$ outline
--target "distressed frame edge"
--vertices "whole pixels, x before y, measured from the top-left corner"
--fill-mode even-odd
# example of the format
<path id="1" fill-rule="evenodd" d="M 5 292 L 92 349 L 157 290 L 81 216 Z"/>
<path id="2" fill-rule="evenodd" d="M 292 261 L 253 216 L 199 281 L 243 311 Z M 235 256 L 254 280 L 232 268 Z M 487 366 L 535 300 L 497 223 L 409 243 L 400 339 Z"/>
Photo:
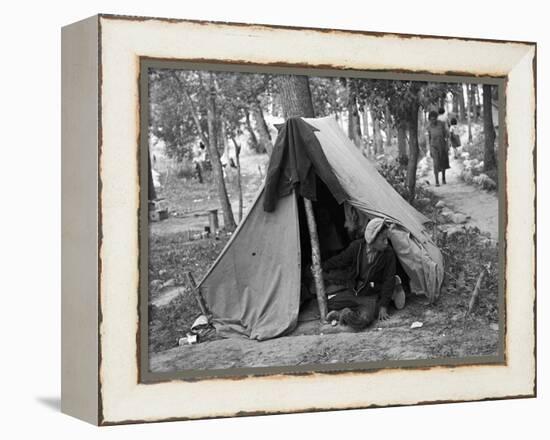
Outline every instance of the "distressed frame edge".
<path id="1" fill-rule="evenodd" d="M 324 33 L 344 33 L 361 35 L 378 37 L 391 36 L 408 39 L 409 38 L 424 38 L 444 40 L 467 41 L 473 42 L 496 43 L 501 43 L 525 45 L 536 45 L 535 41 L 513 40 L 506 40 L 485 38 L 469 37 L 451 36 L 428 34 L 413 34 L 388 31 L 370 31 L 354 29 L 330 28 L 301 26 L 243 22 L 190 19 L 159 17 L 132 15 L 104 13 L 98 13 L 99 19 L 105 19 L 125 21 L 157 21 L 169 23 L 186 23 L 204 25 L 219 25 L 244 28 L 249 27 L 257 27 L 266 28 L 274 30 L 309 31 Z"/>

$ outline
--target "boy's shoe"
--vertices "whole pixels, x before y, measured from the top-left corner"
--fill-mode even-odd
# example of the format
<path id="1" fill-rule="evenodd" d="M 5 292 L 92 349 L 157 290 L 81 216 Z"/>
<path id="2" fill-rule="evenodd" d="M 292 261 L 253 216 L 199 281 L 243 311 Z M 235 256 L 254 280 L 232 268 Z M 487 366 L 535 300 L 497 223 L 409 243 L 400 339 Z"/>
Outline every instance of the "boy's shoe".
<path id="1" fill-rule="evenodd" d="M 392 296 L 392 300 L 396 309 L 399 310 L 403 309 L 405 305 L 406 299 L 405 293 L 401 283 L 401 278 L 400 280 L 399 276 L 395 275 L 396 283 L 394 289 L 393 295 Z"/>

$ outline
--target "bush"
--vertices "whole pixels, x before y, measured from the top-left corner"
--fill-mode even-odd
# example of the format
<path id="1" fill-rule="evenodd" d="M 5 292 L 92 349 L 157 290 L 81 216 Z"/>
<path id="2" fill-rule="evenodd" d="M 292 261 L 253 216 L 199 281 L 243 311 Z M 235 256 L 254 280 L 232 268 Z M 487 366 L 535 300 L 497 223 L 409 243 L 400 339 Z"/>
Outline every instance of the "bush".
<path id="1" fill-rule="evenodd" d="M 498 276 L 499 270 L 498 245 L 492 242 L 476 227 L 464 227 L 463 229 L 451 234 L 444 233 L 440 235 L 438 245 L 444 255 L 447 284 L 447 291 L 452 294 L 465 295 L 467 299 L 474 288 L 478 277 L 483 267 L 487 269 L 487 274 L 482 285 L 482 290 L 476 314 L 485 316 L 489 321 L 498 322 Z"/>
<path id="2" fill-rule="evenodd" d="M 409 201 L 409 192 L 407 186 L 407 169 L 399 164 L 399 160 L 398 159 L 387 161 L 385 158 L 377 162 L 377 168 L 379 172 L 386 180 L 405 200 Z M 417 180 L 415 192 L 415 199 L 412 204 L 417 209 L 429 218 L 433 215 L 434 208 L 438 198 L 431 193 Z"/>
<path id="3" fill-rule="evenodd" d="M 384 158 L 377 162 L 377 168 L 379 172 L 386 180 L 401 196 L 407 200 L 409 195 L 409 192 L 407 188 L 407 172 L 405 167 L 401 166 L 397 160 L 387 160 Z"/>

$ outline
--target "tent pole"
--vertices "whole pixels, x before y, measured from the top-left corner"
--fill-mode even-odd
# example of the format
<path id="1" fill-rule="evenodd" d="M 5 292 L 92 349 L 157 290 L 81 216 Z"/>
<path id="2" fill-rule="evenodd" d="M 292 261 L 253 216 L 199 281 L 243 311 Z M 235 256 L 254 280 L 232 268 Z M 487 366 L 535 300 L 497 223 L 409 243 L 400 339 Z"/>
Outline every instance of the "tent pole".
<path id="1" fill-rule="evenodd" d="M 312 273 L 314 278 L 315 284 L 321 323 L 326 323 L 327 310 L 327 306 L 324 283 L 322 273 L 319 242 L 316 224 L 313 210 L 312 203 L 309 199 L 303 198 L 311 244 L 312 254 Z"/>

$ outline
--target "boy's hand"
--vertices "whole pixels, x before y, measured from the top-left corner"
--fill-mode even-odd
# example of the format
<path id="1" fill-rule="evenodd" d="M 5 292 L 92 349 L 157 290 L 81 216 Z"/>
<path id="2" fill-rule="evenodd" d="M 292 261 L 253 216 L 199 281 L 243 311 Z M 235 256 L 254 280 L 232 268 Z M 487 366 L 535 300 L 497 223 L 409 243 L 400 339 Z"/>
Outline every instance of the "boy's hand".
<path id="1" fill-rule="evenodd" d="M 387 311 L 386 307 L 381 306 L 379 311 L 378 318 L 379 321 L 384 321 L 389 319 L 390 317 Z"/>

